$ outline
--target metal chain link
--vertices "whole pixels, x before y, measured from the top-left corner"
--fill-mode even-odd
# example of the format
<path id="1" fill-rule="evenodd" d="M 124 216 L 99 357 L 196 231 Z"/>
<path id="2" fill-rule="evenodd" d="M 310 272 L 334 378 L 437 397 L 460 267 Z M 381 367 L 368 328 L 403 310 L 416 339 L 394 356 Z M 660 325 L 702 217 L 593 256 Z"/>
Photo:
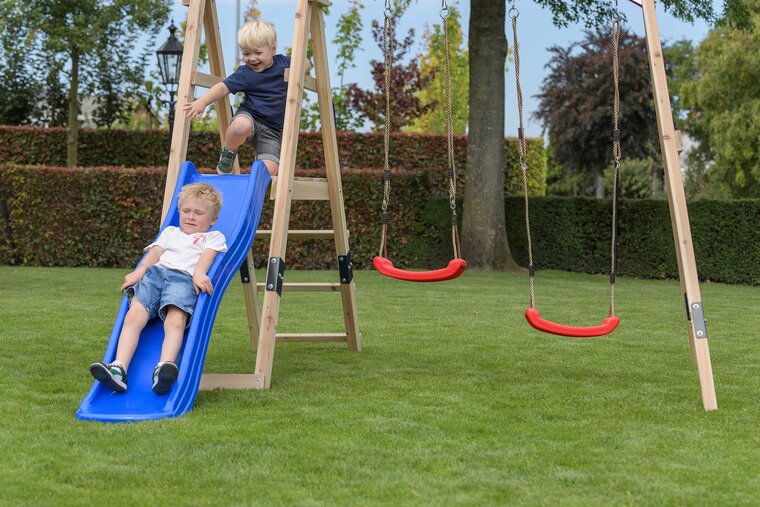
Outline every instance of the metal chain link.
<path id="1" fill-rule="evenodd" d="M 519 144 L 519 152 L 524 199 L 525 217 L 528 251 L 530 290 L 530 307 L 535 309 L 535 274 L 533 261 L 532 242 L 529 214 L 528 183 L 527 182 L 527 161 L 526 163 L 527 149 L 524 133 L 523 114 L 523 104 L 520 80 L 520 72 L 519 67 L 520 63 L 518 38 L 517 33 L 517 20 L 519 13 L 513 1 L 509 14 L 512 20 L 513 40 L 513 48 L 517 98 L 519 121 L 518 138 Z"/>
<path id="2" fill-rule="evenodd" d="M 619 178 L 619 170 L 622 156 L 621 154 L 619 120 L 620 112 L 619 65 L 620 17 L 616 0 L 612 26 L 613 46 L 613 80 L 614 84 L 613 125 L 613 146 L 614 168 L 612 204 L 611 262 L 610 271 L 610 298 L 609 317 L 615 316 L 615 284 L 617 257 L 617 213 Z"/>

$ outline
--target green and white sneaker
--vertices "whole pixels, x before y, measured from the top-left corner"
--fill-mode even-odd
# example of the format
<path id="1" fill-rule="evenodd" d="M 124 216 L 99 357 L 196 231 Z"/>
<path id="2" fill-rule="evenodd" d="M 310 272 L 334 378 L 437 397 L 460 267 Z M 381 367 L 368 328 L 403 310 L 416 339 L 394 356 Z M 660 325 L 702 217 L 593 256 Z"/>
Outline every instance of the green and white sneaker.
<path id="1" fill-rule="evenodd" d="M 152 389 L 155 394 L 164 394 L 168 392 L 178 378 L 178 368 L 176 364 L 170 361 L 158 363 L 153 372 L 153 384 Z"/>
<path id="2" fill-rule="evenodd" d="M 123 392 L 127 390 L 127 375 L 120 362 L 116 361 L 107 364 L 100 362 L 93 363 L 90 367 L 90 371 L 93 377 L 106 387 L 116 392 Z"/>
<path id="3" fill-rule="evenodd" d="M 233 164 L 237 151 L 238 150 L 233 151 L 224 146 L 221 151 L 220 157 L 216 169 L 218 174 L 223 175 L 227 175 L 231 173 Z"/>

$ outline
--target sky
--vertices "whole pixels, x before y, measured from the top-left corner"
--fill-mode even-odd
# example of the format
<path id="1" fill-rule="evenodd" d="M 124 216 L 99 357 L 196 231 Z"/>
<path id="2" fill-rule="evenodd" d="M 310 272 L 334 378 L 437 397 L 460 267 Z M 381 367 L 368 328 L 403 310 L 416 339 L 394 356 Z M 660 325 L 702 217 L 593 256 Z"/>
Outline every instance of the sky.
<path id="1" fill-rule="evenodd" d="M 520 73 L 523 96 L 525 129 L 527 136 L 542 136 L 541 125 L 531 115 L 537 108 L 537 101 L 534 97 L 538 92 L 547 71 L 545 67 L 550 57 L 547 48 L 556 45 L 566 47 L 583 39 L 585 27 L 578 25 L 560 29 L 551 24 L 551 14 L 532 2 L 516 2 L 520 13 L 518 20 L 518 34 L 520 42 Z M 356 54 L 356 68 L 348 70 L 345 77 L 345 83 L 355 82 L 366 89 L 374 87 L 370 75 L 370 60 L 382 60 L 382 54 L 371 36 L 371 19 L 383 20 L 384 0 L 363 0 L 362 19 L 364 25 L 362 49 Z M 274 24 L 278 34 L 277 52 L 293 45 L 293 29 L 296 0 L 259 0 L 257 7 L 261 10 L 261 18 Z M 422 51 L 422 36 L 425 25 L 441 24 L 440 11 L 442 0 L 414 0 L 401 19 L 399 37 L 412 27 L 416 29 L 414 54 Z M 216 0 L 218 16 L 223 43 L 224 64 L 229 75 L 234 69 L 237 50 L 236 38 L 236 6 L 242 11 L 248 6 L 248 0 Z M 657 16 L 663 44 L 686 38 L 698 43 L 705 37 L 710 27 L 702 21 L 691 24 L 678 20 L 658 7 Z M 517 116 L 514 75 L 511 63 L 505 79 L 505 134 L 514 137 L 517 132 Z M 336 52 L 336 47 L 331 42 L 334 37 L 337 20 L 348 8 L 348 0 L 333 0 L 329 15 L 325 19 L 328 54 L 331 58 Z M 627 18 L 624 28 L 644 37 L 643 19 L 640 7 L 628 1 L 620 0 L 620 10 Z M 466 37 L 469 18 L 470 1 L 466 0 L 448 0 L 448 4 L 457 7 L 461 14 Z M 177 25 L 186 19 L 188 9 L 182 5 L 181 0 L 174 0 L 171 16 Z M 331 83 L 334 87 L 339 81 L 336 66 L 331 62 Z M 506 32 L 511 47 L 511 20 L 507 17 Z M 625 69 L 621 69 L 621 79 L 625 79 Z M 716 10 L 720 10 L 721 3 L 716 0 Z M 158 44 L 163 43 L 163 36 L 158 36 Z"/>

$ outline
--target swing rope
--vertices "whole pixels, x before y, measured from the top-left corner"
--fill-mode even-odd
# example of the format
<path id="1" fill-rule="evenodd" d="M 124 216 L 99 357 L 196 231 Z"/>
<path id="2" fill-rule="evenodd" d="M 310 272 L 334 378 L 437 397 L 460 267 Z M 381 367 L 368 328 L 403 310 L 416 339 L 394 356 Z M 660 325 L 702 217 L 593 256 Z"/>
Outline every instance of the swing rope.
<path id="1" fill-rule="evenodd" d="M 458 230 L 458 218 L 456 210 L 456 169 L 454 157 L 454 141 L 452 111 L 451 77 L 449 47 L 448 19 L 451 13 L 446 0 L 442 0 L 441 14 L 445 46 L 444 68 L 446 112 L 449 205 L 451 212 L 451 234 L 454 257 L 446 268 L 429 271 L 408 271 L 395 268 L 387 256 L 388 225 L 390 221 L 388 210 L 391 189 L 390 146 L 391 115 L 390 94 L 391 69 L 392 65 L 394 19 L 390 0 L 385 0 L 383 37 L 384 67 L 385 105 L 384 140 L 383 197 L 381 208 L 382 229 L 379 255 L 373 259 L 374 266 L 381 273 L 387 276 L 409 281 L 427 282 L 448 280 L 460 276 L 466 268 L 466 262 L 462 258 Z"/>
<path id="2" fill-rule="evenodd" d="M 538 330 L 558 335 L 574 337 L 592 337 L 611 333 L 619 323 L 619 318 L 615 316 L 615 281 L 618 251 L 617 238 L 619 203 L 618 199 L 619 187 L 619 170 L 621 158 L 619 118 L 620 114 L 619 73 L 619 48 L 620 28 L 618 4 L 616 0 L 612 26 L 613 46 L 613 79 L 614 83 L 613 132 L 614 180 L 612 202 L 612 218 L 609 314 L 600 325 L 583 327 L 567 326 L 544 320 L 536 308 L 535 283 L 535 267 L 533 258 L 531 230 L 530 226 L 527 175 L 527 147 L 524 132 L 522 91 L 520 81 L 520 63 L 517 24 L 519 12 L 513 0 L 509 12 L 513 33 L 513 47 L 519 122 L 518 139 L 521 173 L 524 198 L 525 218 L 528 252 L 528 266 L 530 285 L 530 306 L 526 311 L 526 318 L 531 326 Z"/>

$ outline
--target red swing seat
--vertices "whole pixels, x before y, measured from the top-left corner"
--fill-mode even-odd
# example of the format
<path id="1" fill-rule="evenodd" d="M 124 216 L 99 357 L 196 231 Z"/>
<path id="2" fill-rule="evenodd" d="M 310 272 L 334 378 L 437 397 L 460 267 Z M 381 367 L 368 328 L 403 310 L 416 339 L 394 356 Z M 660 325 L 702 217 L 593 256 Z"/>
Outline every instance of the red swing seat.
<path id="1" fill-rule="evenodd" d="M 376 255 L 373 260 L 373 264 L 377 271 L 386 276 L 401 280 L 416 282 L 435 282 L 449 280 L 459 277 L 466 270 L 467 264 L 465 260 L 461 258 L 456 258 L 451 260 L 446 268 L 428 271 L 412 271 L 399 269 L 394 267 L 390 259 Z"/>
<path id="2" fill-rule="evenodd" d="M 567 326 L 544 320 L 537 309 L 533 308 L 528 308 L 524 314 L 529 324 L 534 328 L 540 331 L 561 336 L 575 337 L 579 338 L 600 336 L 608 334 L 615 330 L 621 320 L 616 316 L 607 317 L 600 325 L 584 327 Z"/>

